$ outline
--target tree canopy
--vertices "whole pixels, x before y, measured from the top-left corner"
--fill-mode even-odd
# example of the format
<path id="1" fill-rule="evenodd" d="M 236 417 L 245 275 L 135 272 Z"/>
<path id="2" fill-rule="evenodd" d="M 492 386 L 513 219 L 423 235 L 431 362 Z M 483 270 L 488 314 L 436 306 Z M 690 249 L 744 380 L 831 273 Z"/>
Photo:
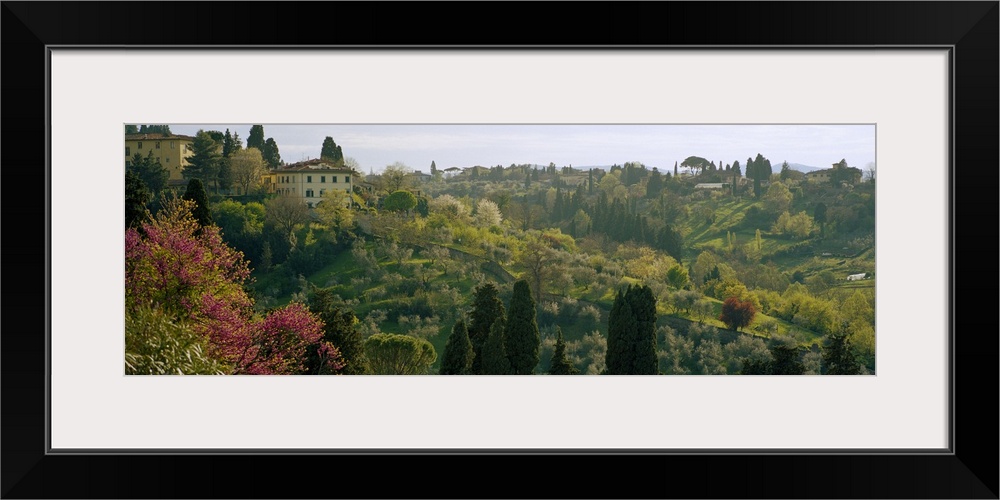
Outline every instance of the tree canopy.
<path id="1" fill-rule="evenodd" d="M 363 345 L 370 364 L 371 372 L 378 375 L 412 375 L 427 374 L 430 366 L 436 361 L 437 355 L 432 344 L 426 340 L 407 335 L 378 333 L 369 337 Z"/>
<path id="2" fill-rule="evenodd" d="M 737 297 L 727 297 L 723 303 L 719 320 L 726 324 L 728 328 L 738 331 L 741 328 L 748 326 L 753 320 L 756 313 L 753 303 L 749 300 L 741 300 Z"/>
<path id="3" fill-rule="evenodd" d="M 392 193 L 384 199 L 383 205 L 385 209 L 394 212 L 408 212 L 417 206 L 417 201 L 416 196 L 411 192 L 403 190 L 399 190 Z"/>

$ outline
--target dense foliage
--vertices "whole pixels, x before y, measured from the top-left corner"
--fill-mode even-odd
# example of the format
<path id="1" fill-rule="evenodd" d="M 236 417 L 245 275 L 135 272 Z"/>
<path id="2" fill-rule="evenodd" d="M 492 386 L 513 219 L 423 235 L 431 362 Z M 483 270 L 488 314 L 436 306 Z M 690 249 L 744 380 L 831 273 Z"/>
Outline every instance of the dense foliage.
<path id="1" fill-rule="evenodd" d="M 318 344 L 325 369 L 334 372 L 342 368 L 338 349 L 322 339 L 323 323 L 300 304 L 294 303 L 261 317 L 253 313 L 253 302 L 244 287 L 251 271 L 241 253 L 224 244 L 217 226 L 200 226 L 192 213 L 196 206 L 192 200 L 174 199 L 158 212 L 154 221 L 142 225 L 142 232 L 132 228 L 125 232 L 126 279 L 126 310 L 148 307 L 161 311 L 172 320 L 190 324 L 192 330 L 208 340 L 208 356 L 231 367 L 234 374 L 280 374 L 303 373 L 308 370 L 306 353 L 309 347 Z"/>
<path id="2" fill-rule="evenodd" d="M 191 200 L 200 220 L 184 247 L 146 257 L 136 252 L 140 245 L 164 240 L 161 220 L 172 212 L 144 179 L 155 185 L 164 173 L 145 157 L 132 157 L 126 177 L 126 214 L 130 300 L 166 318 L 174 326 L 159 328 L 197 359 L 197 349 L 228 373 L 362 373 L 411 371 L 374 358 L 365 345 L 377 335 L 399 335 L 427 342 L 442 357 L 417 355 L 415 373 L 529 374 L 533 373 L 798 374 L 875 373 L 874 182 L 861 182 L 854 168 L 839 164 L 830 173 L 838 182 L 820 182 L 785 165 L 776 174 L 763 154 L 730 164 L 694 155 L 670 169 L 650 168 L 638 162 L 582 170 L 554 165 L 479 166 L 465 170 L 432 166 L 429 179 L 398 162 L 360 181 L 353 191 L 327 190 L 318 206 L 308 207 L 300 197 L 268 194 L 262 190 L 261 173 L 279 163 L 276 144 L 255 124 L 243 149 L 238 135 L 203 130 L 191 172 Z M 426 353 L 420 342 L 409 347 L 382 339 L 378 356 L 396 359 L 399 352 Z M 330 136 L 320 149 L 322 158 L 356 168 Z M 212 173 L 212 151 L 220 155 Z M 150 346 L 171 344 L 166 340 L 150 341 Z"/>

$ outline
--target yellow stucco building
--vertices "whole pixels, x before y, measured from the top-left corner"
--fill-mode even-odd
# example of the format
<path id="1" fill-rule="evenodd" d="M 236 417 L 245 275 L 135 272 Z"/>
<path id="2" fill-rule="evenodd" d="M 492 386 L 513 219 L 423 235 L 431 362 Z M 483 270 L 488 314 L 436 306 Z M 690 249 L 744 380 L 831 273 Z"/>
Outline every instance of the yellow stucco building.
<path id="1" fill-rule="evenodd" d="M 124 154 L 126 166 L 130 163 L 134 155 L 138 153 L 145 157 L 152 151 L 154 156 L 169 173 L 168 182 L 175 183 L 184 181 L 182 174 L 183 170 L 188 164 L 187 159 L 193 155 L 192 145 L 194 138 L 189 136 L 154 133 L 144 134 L 125 134 L 125 149 Z"/>
<path id="2" fill-rule="evenodd" d="M 292 195 L 299 197 L 311 208 L 316 206 L 328 190 L 339 189 L 351 194 L 356 181 L 357 173 L 349 168 L 338 166 L 328 160 L 322 159 L 313 159 L 283 166 L 272 170 L 262 178 L 262 182 L 267 192 Z"/>

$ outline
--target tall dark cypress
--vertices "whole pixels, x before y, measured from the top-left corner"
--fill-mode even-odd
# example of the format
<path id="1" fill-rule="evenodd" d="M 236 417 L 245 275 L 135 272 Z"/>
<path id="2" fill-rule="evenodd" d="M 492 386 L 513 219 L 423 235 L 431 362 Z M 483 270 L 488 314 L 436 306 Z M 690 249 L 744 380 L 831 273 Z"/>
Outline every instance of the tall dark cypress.
<path id="1" fill-rule="evenodd" d="M 617 292 L 609 315 L 608 344 L 606 358 L 607 374 L 656 374 L 658 366 L 655 331 L 656 313 L 655 297 L 648 286 L 630 286 L 625 293 Z"/>
<path id="2" fill-rule="evenodd" d="M 337 157 L 337 146 L 335 142 L 332 137 L 326 136 L 322 144 L 321 149 L 320 158 L 329 160 L 336 161 Z"/>
<path id="3" fill-rule="evenodd" d="M 525 375 L 532 374 L 535 367 L 539 361 L 539 347 L 540 341 L 539 330 L 537 325 L 535 303 L 532 297 L 529 285 L 526 280 L 518 280 L 514 285 L 504 333 L 504 340 L 508 358 L 511 366 L 511 373 L 517 375 Z"/>
<path id="4" fill-rule="evenodd" d="M 575 366 L 569 360 L 566 355 L 566 345 L 561 328 L 557 327 L 557 340 L 550 364 L 549 374 L 554 375 L 573 375 L 579 372 Z"/>
<path id="5" fill-rule="evenodd" d="M 468 328 L 468 334 L 474 351 L 474 355 L 471 373 L 476 374 L 482 374 L 483 347 L 489 335 L 491 326 L 498 319 L 503 319 L 505 315 L 505 310 L 502 302 L 499 298 L 497 289 L 492 283 L 486 283 L 478 286 L 475 290 Z"/>
<path id="6" fill-rule="evenodd" d="M 450 335 L 446 343 L 439 373 L 443 375 L 465 375 L 470 374 L 473 360 L 475 355 L 464 321 L 459 320 L 454 326 Z"/>
<path id="7" fill-rule="evenodd" d="M 656 353 L 657 348 L 655 331 L 656 315 L 656 299 L 651 289 L 647 286 L 636 286 L 630 288 L 626 295 L 629 303 L 636 318 L 637 327 L 632 336 L 629 340 L 632 348 L 633 361 L 631 374 L 657 375 L 658 365 L 658 359 Z"/>
<path id="8" fill-rule="evenodd" d="M 563 196 L 561 188 L 557 188 L 556 191 L 555 202 L 554 200 L 552 216 L 554 222 L 561 222 L 563 218 Z"/>
<path id="9" fill-rule="evenodd" d="M 619 290 L 616 294 L 609 316 L 608 325 L 608 333 L 606 357 L 606 374 L 616 375 L 628 373 L 630 363 L 629 359 L 628 331 L 636 328 L 635 318 L 624 294 Z"/>
<path id="10" fill-rule="evenodd" d="M 268 138 L 265 142 L 262 151 L 262 157 L 271 169 L 278 168 L 281 164 L 281 159 L 278 146 L 273 138 Z"/>
<path id="11" fill-rule="evenodd" d="M 140 228 L 142 223 L 147 221 L 147 205 L 151 199 L 150 193 L 143 181 L 132 169 L 127 169 L 125 173 L 125 228 Z"/>
<path id="12" fill-rule="evenodd" d="M 248 138 L 247 137 L 246 147 L 249 148 L 253 147 L 263 151 L 265 142 L 264 131 L 262 125 L 253 125 L 250 130 Z"/>
<path id="13" fill-rule="evenodd" d="M 196 206 L 193 210 L 193 215 L 201 227 L 211 225 L 213 222 L 209 204 L 203 184 L 198 178 L 194 178 L 189 181 L 182 199 L 194 201 Z"/>
<path id="14" fill-rule="evenodd" d="M 507 355 L 504 338 L 505 322 L 504 317 L 499 317 L 491 326 L 482 349 L 481 374 L 488 375 L 506 375 L 511 374 L 511 367 Z"/>

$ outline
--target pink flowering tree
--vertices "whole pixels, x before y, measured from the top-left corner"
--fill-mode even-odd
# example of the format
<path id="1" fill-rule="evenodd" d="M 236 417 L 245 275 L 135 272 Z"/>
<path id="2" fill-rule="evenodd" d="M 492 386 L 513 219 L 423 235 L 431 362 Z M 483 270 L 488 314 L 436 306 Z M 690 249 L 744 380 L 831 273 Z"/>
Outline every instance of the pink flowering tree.
<path id="1" fill-rule="evenodd" d="M 301 304 L 293 303 L 262 318 L 253 313 L 253 302 L 244 289 L 251 271 L 242 253 L 226 246 L 216 225 L 200 228 L 192 214 L 193 202 L 176 199 L 168 202 L 152 222 L 144 224 L 141 232 L 130 228 L 126 233 L 126 307 L 150 306 L 160 309 L 179 321 L 191 324 L 193 330 L 208 340 L 209 354 L 231 368 L 233 374 L 260 374 L 337 373 L 344 365 L 337 347 L 323 341 L 323 322 Z M 306 367 L 309 347 L 317 348 L 319 366 Z"/>

